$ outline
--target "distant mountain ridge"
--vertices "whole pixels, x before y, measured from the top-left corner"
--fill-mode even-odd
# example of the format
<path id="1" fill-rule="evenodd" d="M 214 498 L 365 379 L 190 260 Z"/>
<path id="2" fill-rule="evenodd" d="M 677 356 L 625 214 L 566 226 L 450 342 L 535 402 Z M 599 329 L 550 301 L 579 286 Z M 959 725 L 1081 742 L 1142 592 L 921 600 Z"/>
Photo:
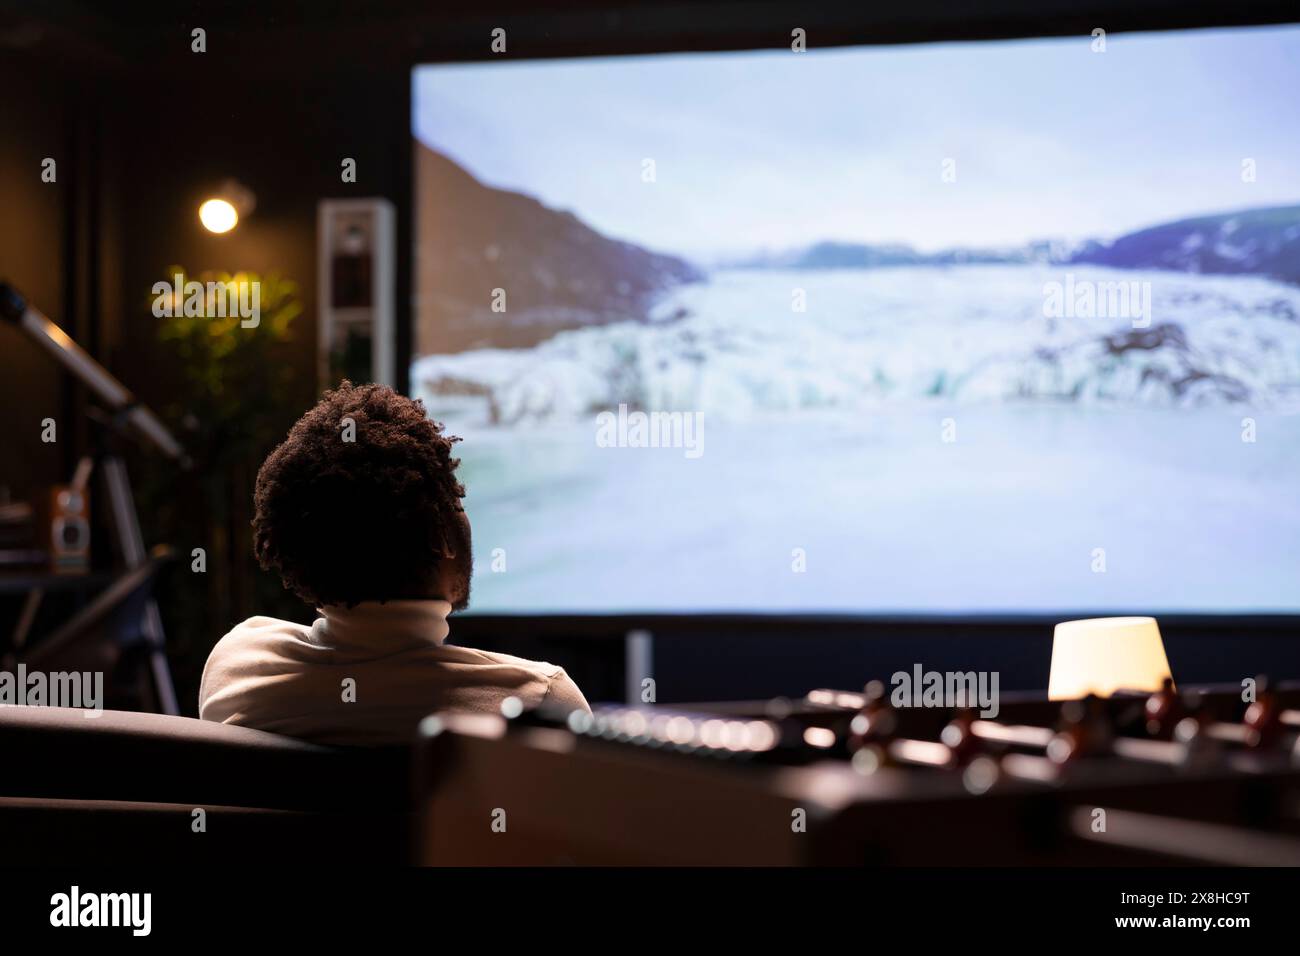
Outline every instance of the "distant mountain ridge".
<path id="1" fill-rule="evenodd" d="M 1059 241 L 1042 240 L 1015 247 L 994 248 L 956 247 L 932 253 L 921 252 L 908 245 L 896 243 L 879 245 L 836 241 L 823 241 L 801 249 L 766 254 L 734 261 L 729 265 L 740 268 L 785 268 L 808 269 L 843 268 L 872 268 L 906 266 L 974 264 L 1006 264 L 1071 261 L 1081 247 Z"/>
<path id="2" fill-rule="evenodd" d="M 704 279 L 703 273 L 681 258 L 651 252 L 634 244 L 605 237 L 568 212 L 551 209 L 529 195 L 488 187 L 446 156 L 417 143 L 417 219 L 419 224 L 416 263 L 418 333 L 417 349 L 422 352 L 453 352 L 479 345 L 513 348 L 530 347 L 562 330 L 632 319 L 647 320 L 654 301 L 671 287 Z"/>
<path id="3" fill-rule="evenodd" d="M 1243 274 L 1262 275 L 1293 283 L 1300 282 L 1300 205 L 1257 209 L 1187 219 L 1152 227 L 1122 236 L 1108 245 L 1098 244 L 1072 261 L 1126 268 L 1149 268 L 1208 274 Z"/>
<path id="4" fill-rule="evenodd" d="M 1243 274 L 1260 275 L 1300 284 L 1300 205 L 1254 209 L 1186 219 L 1142 229 L 1106 243 L 1092 239 L 1078 244 L 1052 240 L 1038 240 L 1011 248 L 980 248 L 958 247 L 931 253 L 920 252 L 905 244 L 875 244 L 823 241 L 801 249 L 760 255 L 731 263 L 732 267 L 815 269 L 842 268 L 872 268 L 929 265 L 1048 263 L 1057 264 L 1092 264 L 1131 269 L 1154 269 L 1207 274 Z"/>

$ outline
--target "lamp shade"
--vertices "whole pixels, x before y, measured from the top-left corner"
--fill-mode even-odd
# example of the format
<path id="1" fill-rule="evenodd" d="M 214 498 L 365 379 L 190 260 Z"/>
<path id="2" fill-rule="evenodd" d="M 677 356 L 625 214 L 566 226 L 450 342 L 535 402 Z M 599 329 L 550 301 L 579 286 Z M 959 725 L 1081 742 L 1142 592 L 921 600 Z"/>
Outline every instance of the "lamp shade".
<path id="1" fill-rule="evenodd" d="M 1123 617 L 1079 620 L 1056 624 L 1054 634 L 1048 694 L 1052 701 L 1079 698 L 1090 693 L 1108 697 L 1118 690 L 1154 691 L 1160 688 L 1164 679 L 1172 676 L 1156 620 L 1150 617 Z"/>

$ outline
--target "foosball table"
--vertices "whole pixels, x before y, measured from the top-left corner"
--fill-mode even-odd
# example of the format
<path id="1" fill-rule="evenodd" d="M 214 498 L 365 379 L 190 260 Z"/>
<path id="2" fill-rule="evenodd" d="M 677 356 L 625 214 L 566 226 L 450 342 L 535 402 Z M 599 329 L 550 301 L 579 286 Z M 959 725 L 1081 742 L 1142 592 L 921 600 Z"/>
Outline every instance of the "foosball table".
<path id="1" fill-rule="evenodd" d="M 507 708 L 507 715 L 433 715 L 421 726 L 418 862 L 440 865 L 862 865 L 987 866 L 1300 865 L 1300 685 L 1270 685 L 1261 677 L 1250 695 L 1237 686 L 1182 688 L 1053 702 L 1040 695 L 1002 695 L 996 719 L 964 707 L 894 707 L 885 686 L 874 682 L 861 691 L 816 690 L 799 699 L 675 707 L 597 707 L 592 714 Z"/>

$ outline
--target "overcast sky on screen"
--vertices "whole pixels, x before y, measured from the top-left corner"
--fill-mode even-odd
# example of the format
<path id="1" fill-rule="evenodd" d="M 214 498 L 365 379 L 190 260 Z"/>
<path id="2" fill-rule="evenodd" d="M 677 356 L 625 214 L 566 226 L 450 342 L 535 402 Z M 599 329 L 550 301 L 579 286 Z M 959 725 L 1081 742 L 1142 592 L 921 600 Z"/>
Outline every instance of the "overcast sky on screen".
<path id="1" fill-rule="evenodd" d="M 954 245 L 989 247 L 1042 238 L 1106 237 L 1187 216 L 1300 201 L 1300 27 L 1109 36 L 1105 53 L 1092 53 L 1090 38 L 817 50 L 814 34 L 807 54 L 778 51 L 420 66 L 413 76 L 413 131 L 422 142 L 447 154 L 489 185 L 526 192 L 606 233 L 664 251 L 713 257 L 795 247 L 824 239 L 909 243 L 927 251 Z M 1256 161 L 1256 182 L 1241 181 L 1244 159 Z M 941 174 L 946 159 L 955 160 L 956 182 L 944 183 Z M 642 181 L 646 159 L 654 161 L 655 183 Z"/>

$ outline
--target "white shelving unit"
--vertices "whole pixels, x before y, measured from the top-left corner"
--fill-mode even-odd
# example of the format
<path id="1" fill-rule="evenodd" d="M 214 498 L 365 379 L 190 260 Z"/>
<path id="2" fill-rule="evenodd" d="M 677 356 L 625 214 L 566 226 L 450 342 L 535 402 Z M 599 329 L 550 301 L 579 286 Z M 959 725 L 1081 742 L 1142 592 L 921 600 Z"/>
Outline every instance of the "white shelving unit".
<path id="1" fill-rule="evenodd" d="M 318 384 L 322 389 L 331 387 L 343 378 L 395 385 L 395 213 L 392 203 L 382 197 L 319 201 L 317 237 L 318 250 L 317 289 L 318 317 Z M 361 361 L 368 350 L 369 363 Z"/>

